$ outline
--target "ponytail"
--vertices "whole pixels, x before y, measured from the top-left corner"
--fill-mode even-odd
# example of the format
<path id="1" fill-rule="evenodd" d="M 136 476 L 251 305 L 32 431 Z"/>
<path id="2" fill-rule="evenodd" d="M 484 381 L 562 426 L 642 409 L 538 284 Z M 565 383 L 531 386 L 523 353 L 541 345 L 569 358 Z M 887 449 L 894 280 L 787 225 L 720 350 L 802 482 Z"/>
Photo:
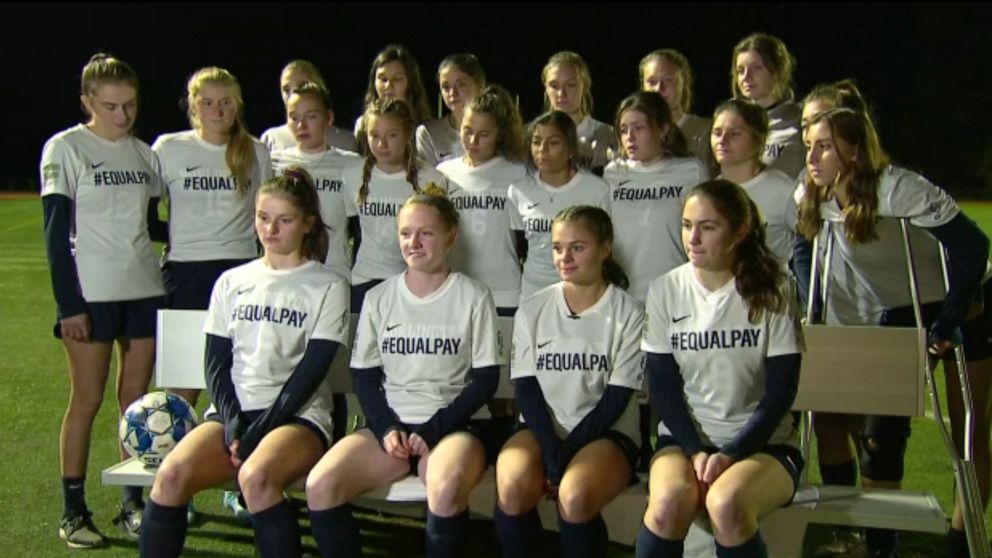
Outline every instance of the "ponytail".
<path id="1" fill-rule="evenodd" d="M 610 255 L 603 261 L 602 276 L 605 281 L 625 290 L 629 287 L 629 278 L 621 266 L 614 258 L 612 252 L 612 247 L 614 239 L 614 230 L 611 218 L 607 212 L 599 207 L 584 205 L 578 205 L 569 207 L 559 212 L 554 218 L 552 225 L 552 229 L 557 225 L 564 224 L 579 223 L 593 234 L 599 244 L 609 244 L 611 248 Z"/>
<path id="2" fill-rule="evenodd" d="M 304 169 L 298 166 L 290 166 L 283 170 L 282 174 L 274 177 L 265 182 L 259 190 L 259 196 L 267 194 L 274 194 L 283 196 L 302 212 L 305 218 L 313 218 L 313 225 L 310 231 L 304 235 L 300 249 L 303 257 L 323 262 L 326 258 L 329 248 L 329 228 L 321 217 L 319 199 L 312 176 Z"/>

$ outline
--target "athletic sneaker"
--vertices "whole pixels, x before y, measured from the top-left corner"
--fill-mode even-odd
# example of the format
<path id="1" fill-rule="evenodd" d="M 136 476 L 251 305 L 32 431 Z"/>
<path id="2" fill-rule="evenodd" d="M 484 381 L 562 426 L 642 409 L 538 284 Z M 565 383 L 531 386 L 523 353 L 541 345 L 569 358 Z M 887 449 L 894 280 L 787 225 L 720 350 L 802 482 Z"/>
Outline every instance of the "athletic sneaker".
<path id="1" fill-rule="evenodd" d="M 193 504 L 193 500 L 191 499 L 188 504 L 186 513 L 187 525 L 191 526 L 199 520 L 199 516 Z"/>
<path id="2" fill-rule="evenodd" d="M 86 513 L 74 516 L 62 517 L 60 521 L 59 537 L 66 542 L 69 548 L 99 548 L 107 545 L 107 540 L 96 528 L 91 519 L 91 514 L 87 511 Z"/>
<path id="3" fill-rule="evenodd" d="M 250 524 L 251 520 L 251 515 L 249 511 L 241 501 L 241 497 L 239 492 L 231 491 L 225 491 L 223 494 L 222 503 L 224 507 L 231 511 L 232 514 L 240 521 L 246 524 Z"/>
<path id="4" fill-rule="evenodd" d="M 134 540 L 139 540 L 144 507 L 142 502 L 126 501 L 122 503 L 119 514 L 112 520 L 115 525 L 119 525 L 128 537 Z"/>

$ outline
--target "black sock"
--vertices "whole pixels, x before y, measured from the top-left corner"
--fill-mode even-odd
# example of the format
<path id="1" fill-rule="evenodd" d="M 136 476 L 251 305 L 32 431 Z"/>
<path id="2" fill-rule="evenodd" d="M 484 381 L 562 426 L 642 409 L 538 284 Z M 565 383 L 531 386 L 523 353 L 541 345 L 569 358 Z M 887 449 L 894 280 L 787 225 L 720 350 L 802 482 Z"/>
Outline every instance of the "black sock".
<path id="1" fill-rule="evenodd" d="M 302 555 L 302 546 L 300 538 L 300 531 L 296 511 L 292 505 L 285 499 L 262 511 L 251 514 L 251 519 L 256 547 L 261 557 L 298 557 Z"/>
<path id="2" fill-rule="evenodd" d="M 143 500 L 142 486 L 124 486 L 123 489 L 122 502 L 132 502 L 140 505 Z"/>
<path id="3" fill-rule="evenodd" d="M 865 529 L 865 544 L 868 552 L 868 556 L 873 558 L 878 557 L 887 557 L 894 556 L 898 545 L 898 532 L 894 530 L 871 528 Z"/>
<path id="4" fill-rule="evenodd" d="M 542 528 L 541 520 L 536 508 L 518 515 L 507 515 L 497 504 L 494 515 L 494 526 L 504 557 L 523 558 L 538 558 Z"/>
<path id="5" fill-rule="evenodd" d="M 592 519 L 583 523 L 572 523 L 563 519 L 559 512 L 559 529 L 562 555 L 572 557 L 601 557 L 607 555 L 608 535 L 605 523 L 601 515 L 597 515 Z"/>
<path id="6" fill-rule="evenodd" d="M 948 531 L 945 540 L 945 544 L 946 554 L 948 558 L 970 558 L 970 552 L 965 531 L 956 529 L 952 527 Z"/>
<path id="7" fill-rule="evenodd" d="M 184 545 L 187 528 L 185 505 L 175 506 L 166 506 L 160 505 L 149 499 L 143 513 L 139 543 L 139 558 L 178 558 L 181 554 Z"/>
<path id="8" fill-rule="evenodd" d="M 461 513 L 450 517 L 441 517 L 428 510 L 426 525 L 426 557 L 431 558 L 452 558 L 460 555 L 461 546 L 460 542 L 463 538 L 461 534 L 467 527 L 469 514 L 466 510 Z"/>
<path id="9" fill-rule="evenodd" d="M 759 530 L 751 539 L 739 545 L 730 547 L 726 547 L 715 541 L 716 551 L 717 558 L 768 558 L 767 549 Z"/>
<path id="10" fill-rule="evenodd" d="M 64 505 L 63 516 L 68 517 L 89 513 L 85 500 L 85 476 L 80 477 L 62 477 L 62 489 Z"/>
<path id="11" fill-rule="evenodd" d="M 651 532 L 643 523 L 636 539 L 636 558 L 681 558 L 684 553 L 684 539 L 680 540 L 674 540 L 663 538 Z"/>
<path id="12" fill-rule="evenodd" d="M 320 552 L 326 558 L 361 558 L 361 541 L 358 523 L 352 513 L 352 508 L 349 503 L 325 510 L 310 511 L 311 531 Z"/>
<path id="13" fill-rule="evenodd" d="M 846 462 L 835 464 L 826 464 L 820 463 L 819 467 L 822 483 L 825 484 L 849 486 L 855 486 L 858 475 L 858 471 L 856 461 L 852 459 Z"/>

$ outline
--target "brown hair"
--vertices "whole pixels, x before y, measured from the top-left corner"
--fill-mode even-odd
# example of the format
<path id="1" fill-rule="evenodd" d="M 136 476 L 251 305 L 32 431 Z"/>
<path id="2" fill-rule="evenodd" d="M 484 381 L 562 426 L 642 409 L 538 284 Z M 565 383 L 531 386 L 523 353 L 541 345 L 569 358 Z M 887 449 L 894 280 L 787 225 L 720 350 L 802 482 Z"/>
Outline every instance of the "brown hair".
<path id="1" fill-rule="evenodd" d="M 259 189 L 258 196 L 267 195 L 279 195 L 285 198 L 307 218 L 313 218 L 313 225 L 302 241 L 301 250 L 302 255 L 307 258 L 322 261 L 326 258 L 329 247 L 329 239 L 328 228 L 321 216 L 319 198 L 312 177 L 304 168 L 297 166 L 288 166 L 282 173 L 266 181 Z"/>
<path id="2" fill-rule="evenodd" d="M 397 61 L 404 67 L 408 83 L 406 95 L 404 99 L 409 105 L 409 110 L 415 126 L 423 123 L 430 115 L 430 108 L 427 101 L 427 96 L 418 65 L 413 55 L 406 47 L 396 44 L 392 44 L 385 47 L 375 58 L 370 69 L 368 85 L 364 100 L 366 106 L 379 99 L 375 86 L 377 70 L 390 62 Z"/>
<path id="3" fill-rule="evenodd" d="M 507 90 L 497 84 L 490 84 L 474 97 L 466 108 L 477 114 L 487 114 L 495 120 L 499 131 L 496 147 L 497 152 L 508 160 L 516 162 L 524 161 L 526 157 L 526 150 L 522 120 L 516 104 Z"/>
<path id="4" fill-rule="evenodd" d="M 542 70 L 541 77 L 542 85 L 547 83 L 549 73 L 554 66 L 563 65 L 568 65 L 573 67 L 578 75 L 579 80 L 582 86 L 582 96 L 579 109 L 583 116 L 591 114 L 593 109 L 592 86 L 591 75 L 588 66 L 582 57 L 577 53 L 570 51 L 561 51 L 551 56 Z M 545 91 L 545 110 L 550 111 L 553 107 L 547 94 Z"/>
<path id="5" fill-rule="evenodd" d="M 622 100 L 616 111 L 614 128 L 621 151 L 623 143 L 621 136 L 621 117 L 627 110 L 634 110 L 640 112 L 646 116 L 653 126 L 657 128 L 668 127 L 668 131 L 662 139 L 662 145 L 665 156 L 685 157 L 690 155 L 685 137 L 673 120 L 671 110 L 664 99 L 659 93 L 651 91 L 639 91 Z"/>
<path id="6" fill-rule="evenodd" d="M 688 114 L 691 108 L 694 84 L 694 76 L 688 61 L 686 57 L 680 52 L 674 49 L 662 49 L 651 52 L 642 59 L 639 65 L 639 72 L 641 83 L 637 84 L 639 89 L 643 87 L 645 67 L 655 58 L 662 58 L 678 68 L 679 80 L 679 104 L 683 113 Z"/>
<path id="7" fill-rule="evenodd" d="M 772 95 L 776 101 L 784 99 L 791 100 L 795 97 L 792 87 L 793 74 L 796 66 L 796 61 L 781 39 L 764 33 L 754 33 L 741 40 L 733 49 L 730 72 L 732 97 L 743 97 L 737 81 L 737 58 L 740 54 L 752 50 L 756 51 L 765 65 L 775 78 L 772 90 Z"/>
<path id="8" fill-rule="evenodd" d="M 367 199 L 371 177 L 372 169 L 376 162 L 368 141 L 367 134 L 372 119 L 382 117 L 393 117 L 399 119 L 404 129 L 405 135 L 407 180 L 411 185 L 415 193 L 419 193 L 418 176 L 418 164 L 415 137 L 415 124 L 408 105 L 400 99 L 377 99 L 368 105 L 362 118 L 357 138 L 365 157 L 362 176 L 362 183 L 359 189 L 358 200 L 358 205 L 362 205 Z"/>
<path id="9" fill-rule="evenodd" d="M 577 223 L 593 234 L 599 244 L 608 243 L 612 248 L 614 240 L 614 228 L 609 214 L 601 208 L 587 205 L 575 205 L 567 208 L 559 212 L 553 219 L 552 230 L 555 225 Z M 629 285 L 629 279 L 622 267 L 614 258 L 612 251 L 603 263 L 602 274 L 603 279 L 622 289 L 627 289 Z"/>

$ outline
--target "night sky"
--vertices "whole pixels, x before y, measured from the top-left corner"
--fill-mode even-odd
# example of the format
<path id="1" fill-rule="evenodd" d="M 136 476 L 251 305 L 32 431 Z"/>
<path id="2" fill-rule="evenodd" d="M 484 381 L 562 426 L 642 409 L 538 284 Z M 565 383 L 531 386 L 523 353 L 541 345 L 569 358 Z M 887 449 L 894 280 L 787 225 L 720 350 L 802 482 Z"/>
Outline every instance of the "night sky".
<path id="1" fill-rule="evenodd" d="M 277 85 L 280 68 L 293 57 L 311 59 L 324 72 L 336 104 L 337 124 L 350 129 L 360 110 L 371 60 L 389 42 L 405 43 L 416 55 L 433 105 L 437 99 L 436 65 L 447 54 L 468 51 L 478 55 L 490 79 L 517 94 L 525 121 L 542 111 L 541 69 L 551 53 L 567 49 L 581 53 L 592 70 L 595 118 L 611 122 L 616 104 L 637 87 L 637 64 L 643 55 L 658 48 L 673 47 L 687 55 L 696 75 L 695 114 L 710 115 L 714 106 L 728 97 L 731 48 L 750 32 L 761 31 L 782 37 L 798 61 L 794 87 L 800 100 L 814 84 L 853 76 L 874 106 L 884 145 L 897 163 L 918 171 L 959 196 L 975 197 L 983 185 L 992 196 L 992 26 L 992 7 L 977 4 L 715 3 L 404 3 L 105 3 L 69 4 L 36 2 L 0 4 L 1 38 L 7 75 L 0 86 L 12 132 L 3 134 L 3 164 L 0 168 L 0 190 L 37 188 L 37 167 L 42 146 L 49 136 L 82 120 L 78 94 L 80 69 L 95 51 L 107 51 L 131 63 L 142 81 L 142 104 L 135 132 L 150 144 L 158 134 L 189 128 L 179 104 L 187 77 L 200 66 L 224 66 L 242 81 L 249 130 L 256 135 L 285 119 Z"/>

